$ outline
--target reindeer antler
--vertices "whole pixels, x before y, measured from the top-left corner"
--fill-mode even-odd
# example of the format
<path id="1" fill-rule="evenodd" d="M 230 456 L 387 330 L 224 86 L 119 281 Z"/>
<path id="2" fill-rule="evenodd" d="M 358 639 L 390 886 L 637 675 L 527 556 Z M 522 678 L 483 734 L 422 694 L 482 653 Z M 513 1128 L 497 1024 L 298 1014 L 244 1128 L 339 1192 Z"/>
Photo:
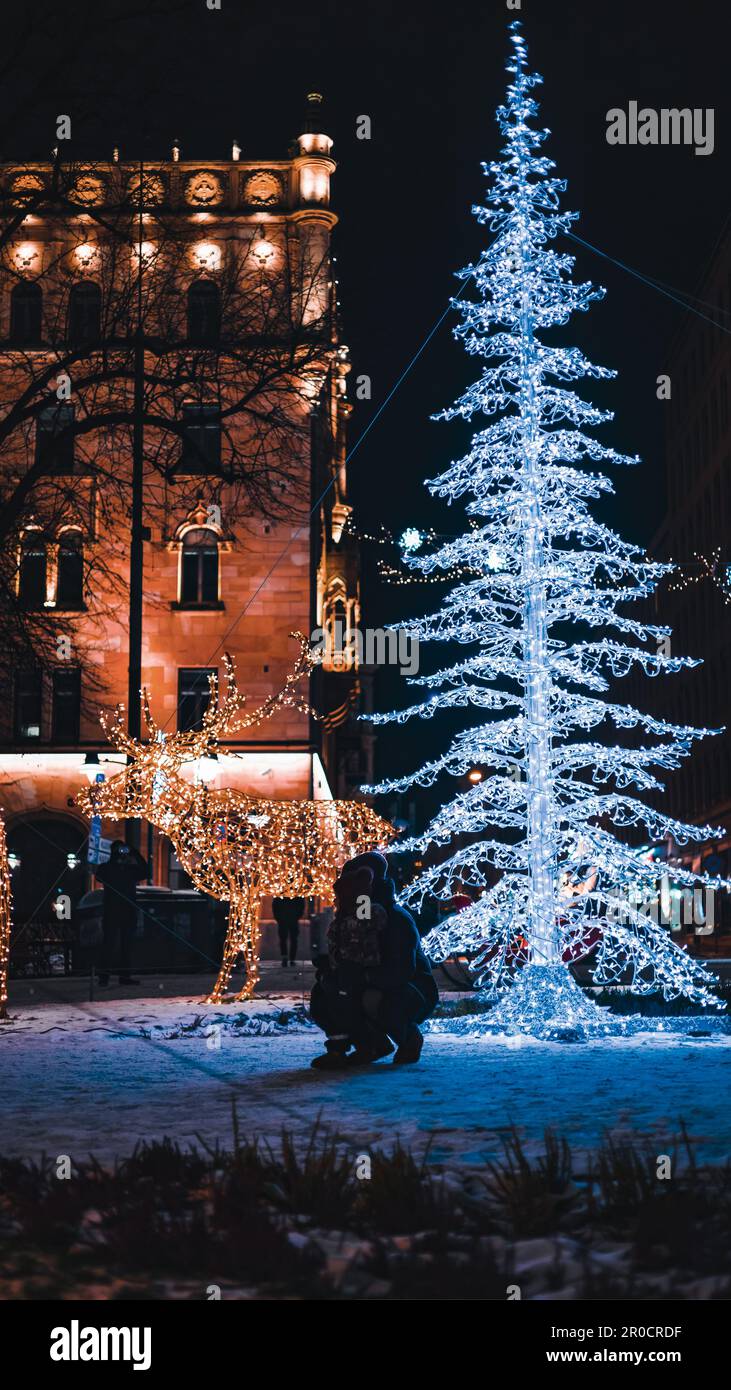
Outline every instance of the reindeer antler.
<path id="1" fill-rule="evenodd" d="M 299 682 L 310 673 L 320 659 L 320 653 L 312 652 L 307 638 L 300 631 L 291 634 L 299 643 L 299 654 L 282 687 L 255 709 L 244 713 L 247 696 L 238 691 L 235 663 L 230 653 L 224 653 L 222 660 L 225 684 L 223 698 L 219 705 L 219 682 L 216 674 L 209 675 L 210 699 L 198 730 L 170 734 L 166 740 L 168 751 L 176 760 L 193 761 L 221 741 L 224 734 L 240 729 L 247 729 L 271 718 L 279 708 L 293 708 L 317 718 L 303 695 L 297 689 Z M 127 733 L 124 723 L 125 705 L 118 704 L 112 717 L 103 713 L 100 717 L 106 736 L 112 745 L 137 760 L 144 752 L 143 746 Z M 159 734 L 159 729 L 152 715 L 148 690 L 144 687 L 141 692 L 142 709 L 151 740 L 155 741 Z"/>
<path id="2" fill-rule="evenodd" d="M 120 751 L 124 752 L 133 757 L 138 757 L 141 750 L 141 745 L 129 735 L 124 725 L 123 717 L 125 709 L 125 705 L 119 702 L 111 716 L 104 711 L 100 712 L 100 723 L 109 742 Z"/>
<path id="3" fill-rule="evenodd" d="M 144 686 L 141 692 L 141 702 L 146 725 L 151 739 L 155 739 L 158 733 L 158 727 L 155 722 L 151 712 L 148 687 Z"/>
<path id="4" fill-rule="evenodd" d="M 269 697 L 257 708 L 234 722 L 234 727 L 249 728 L 272 717 L 277 710 L 284 707 L 295 708 L 304 713 L 308 713 L 317 718 L 303 695 L 296 692 L 295 688 L 301 679 L 309 675 L 321 658 L 319 654 L 312 652 L 308 639 L 301 632 L 293 632 L 289 635 L 299 641 L 300 647 L 299 655 L 282 688 Z M 227 681 L 229 666 L 235 682 L 234 666 L 231 657 L 227 655 Z"/>
<path id="5" fill-rule="evenodd" d="M 269 719 L 281 708 L 296 708 L 302 712 L 314 714 L 305 699 L 296 689 L 299 682 L 308 675 L 320 659 L 320 655 L 311 651 L 308 639 L 300 631 L 289 635 L 299 641 L 299 654 L 282 687 L 254 709 L 244 713 L 247 696 L 238 691 L 235 663 L 230 653 L 224 653 L 222 659 L 225 685 L 223 699 L 218 703 L 219 683 L 216 674 L 209 676 L 210 700 L 202 719 L 200 730 L 175 737 L 173 741 L 177 748 L 184 748 L 191 759 L 220 741 L 226 733 L 253 727 Z"/>

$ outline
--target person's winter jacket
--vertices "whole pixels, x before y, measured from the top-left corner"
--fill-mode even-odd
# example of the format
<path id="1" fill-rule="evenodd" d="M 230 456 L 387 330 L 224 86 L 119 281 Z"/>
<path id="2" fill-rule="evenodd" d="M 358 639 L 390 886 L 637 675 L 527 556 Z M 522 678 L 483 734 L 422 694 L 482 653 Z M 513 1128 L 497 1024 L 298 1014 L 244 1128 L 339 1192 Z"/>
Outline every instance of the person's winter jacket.
<path id="1" fill-rule="evenodd" d="M 277 897 L 272 899 L 272 912 L 278 926 L 283 928 L 290 929 L 296 926 L 304 914 L 305 902 L 303 898 L 291 898 Z"/>
<path id="2" fill-rule="evenodd" d="M 134 848 L 130 848 L 126 854 L 114 854 L 109 861 L 94 868 L 94 876 L 103 886 L 103 920 L 106 925 L 125 926 L 136 911 L 136 887 L 138 882 L 149 877 L 149 869 L 147 863 L 140 853 Z"/>
<path id="3" fill-rule="evenodd" d="M 378 852 L 356 857 L 345 869 L 365 865 L 375 870 L 371 894 L 373 901 L 383 907 L 387 914 L 388 926 L 381 936 L 381 965 L 367 968 L 365 974 L 369 987 L 389 992 L 411 984 L 421 992 L 430 1011 L 438 1001 L 438 990 L 433 978 L 429 962 L 422 948 L 417 927 L 411 914 L 396 902 L 395 884 L 386 871 L 388 862 Z"/>

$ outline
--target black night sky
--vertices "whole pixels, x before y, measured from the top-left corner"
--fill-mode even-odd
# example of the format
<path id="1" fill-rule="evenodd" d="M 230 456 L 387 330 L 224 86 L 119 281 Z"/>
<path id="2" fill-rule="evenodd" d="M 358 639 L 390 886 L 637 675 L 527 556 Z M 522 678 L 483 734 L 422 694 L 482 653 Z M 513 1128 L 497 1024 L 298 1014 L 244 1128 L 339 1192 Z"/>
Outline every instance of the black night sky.
<path id="1" fill-rule="evenodd" d="M 518 13 L 499 0 L 455 0 L 431 10 L 422 3 L 221 0 L 221 11 L 209 10 L 204 0 L 96 5 L 74 1 L 34 17 L 32 34 L 19 18 L 17 44 L 4 61 L 4 157 L 44 157 L 53 143 L 56 113 L 72 113 L 75 156 L 100 157 L 119 145 L 124 156 L 166 157 L 176 135 L 184 158 L 227 158 L 235 136 L 246 158 L 284 157 L 300 122 L 307 90 L 322 90 L 339 166 L 333 197 L 342 222 L 336 233 L 344 332 L 355 370 L 372 378 L 373 400 L 355 405 L 351 430 L 351 492 L 362 528 L 432 524 L 447 532 L 462 525 L 430 501 L 421 483 L 461 450 L 459 428 L 430 422 L 429 415 L 450 402 L 476 371 L 444 323 L 360 447 L 358 440 L 446 307 L 457 285 L 452 273 L 478 253 L 484 234 L 469 213 L 485 187 L 479 164 L 499 152 L 494 111 L 505 89 L 506 24 L 520 13 L 533 66 L 543 74 L 542 117 L 553 133 L 547 150 L 569 183 L 564 205 L 581 211 L 577 232 L 604 252 L 685 296 L 693 293 L 728 215 L 729 21 L 722 5 L 705 0 L 672 4 L 667 1 L 527 0 Z M 604 429 L 607 442 L 643 457 L 643 468 L 623 471 L 610 516 L 628 536 L 649 542 L 663 511 L 663 406 L 654 395 L 670 340 L 684 317 L 681 308 L 619 267 L 582 251 L 577 271 L 607 286 L 607 300 L 571 328 L 571 338 L 621 374 L 602 399 L 616 410 L 615 424 Z M 606 112 L 633 100 L 650 107 L 714 107 L 716 148 L 710 157 L 696 156 L 691 147 L 610 147 L 606 141 Z M 439 590 L 377 585 L 372 556 L 363 563 L 367 620 L 372 626 L 431 605 Z M 381 707 L 401 698 L 389 676 L 377 697 Z M 356 139 L 356 117 L 371 117 L 372 140 Z"/>

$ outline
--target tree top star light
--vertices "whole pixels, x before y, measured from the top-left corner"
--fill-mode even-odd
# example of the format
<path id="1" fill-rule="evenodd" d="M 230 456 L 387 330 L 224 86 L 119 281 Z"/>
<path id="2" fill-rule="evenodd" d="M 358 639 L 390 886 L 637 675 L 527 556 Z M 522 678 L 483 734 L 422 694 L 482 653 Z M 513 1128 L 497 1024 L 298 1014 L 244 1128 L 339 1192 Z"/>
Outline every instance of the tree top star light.
<path id="1" fill-rule="evenodd" d="M 528 70 L 525 44 L 518 22 L 511 25 L 510 84 L 497 118 L 504 140 L 500 160 L 484 165 L 490 190 L 475 216 L 491 233 L 490 245 L 460 276 L 474 284 L 476 297 L 455 302 L 462 319 L 455 331 L 470 355 L 484 360 L 480 377 L 440 419 L 477 420 L 469 451 L 427 486 L 450 503 L 464 498 L 470 523 L 463 534 L 427 554 L 407 553 L 406 563 L 425 574 L 461 571 L 469 576 L 450 590 L 438 612 L 405 624 L 418 641 L 459 644 L 467 650 L 462 660 L 411 680 L 425 695 L 411 708 L 375 717 L 377 722 L 432 717 L 441 710 L 472 710 L 475 718 L 443 752 L 414 773 L 371 790 L 389 792 L 433 784 L 443 773 L 463 780 L 475 765 L 486 773 L 439 810 L 424 834 L 398 847 L 431 856 L 431 865 L 405 890 L 404 899 L 419 908 L 431 896 L 448 898 L 463 884 L 480 894 L 473 903 L 431 932 L 424 944 L 434 960 L 468 952 L 478 984 L 495 991 L 514 982 L 501 1008 L 513 1025 L 550 1037 L 567 1022 L 580 1035 L 606 1028 L 606 1015 L 583 997 L 568 972 L 569 963 L 593 950 L 595 984 L 626 983 L 635 991 L 711 1004 L 710 977 L 642 906 L 654 893 L 658 873 L 615 833 L 637 826 L 652 840 L 671 835 L 680 844 L 712 838 L 721 832 L 672 820 L 641 802 L 709 730 L 673 725 L 613 699 L 613 681 L 638 666 L 651 676 L 699 663 L 661 653 L 668 630 L 628 614 L 629 601 L 646 598 L 667 569 L 593 517 L 587 504 L 614 489 L 594 463 L 635 464 L 586 432 L 613 417 L 583 399 L 573 387 L 581 378 L 608 379 L 616 373 L 591 363 L 582 351 L 547 339 L 605 291 L 571 279 L 574 259 L 551 246 L 578 214 L 558 210 L 564 182 L 552 176 L 553 162 L 539 152 L 549 132 L 534 125 L 538 108 L 531 91 L 542 79 Z M 679 885 L 698 883 L 698 875 L 673 869 Z"/>

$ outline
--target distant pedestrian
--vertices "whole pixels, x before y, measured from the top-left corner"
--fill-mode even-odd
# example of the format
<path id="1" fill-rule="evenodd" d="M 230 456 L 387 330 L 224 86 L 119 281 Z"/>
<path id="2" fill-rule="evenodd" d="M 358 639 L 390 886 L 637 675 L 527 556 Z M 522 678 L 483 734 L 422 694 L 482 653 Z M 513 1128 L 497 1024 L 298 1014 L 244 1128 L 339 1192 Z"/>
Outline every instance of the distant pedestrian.
<path id="1" fill-rule="evenodd" d="M 95 877 L 103 886 L 103 943 L 99 985 L 108 986 L 111 973 L 119 973 L 119 984 L 136 984 L 140 982 L 131 975 L 132 941 L 137 921 L 136 892 L 137 882 L 149 878 L 149 869 L 146 861 L 136 849 L 130 847 L 119 839 L 112 843 L 109 861 L 94 868 Z"/>
<path id="2" fill-rule="evenodd" d="M 283 967 L 295 965 L 297 953 L 299 933 L 299 920 L 303 916 L 305 908 L 305 902 L 303 898 L 273 898 L 272 903 L 272 909 L 278 928 L 281 957 L 281 963 Z"/>

